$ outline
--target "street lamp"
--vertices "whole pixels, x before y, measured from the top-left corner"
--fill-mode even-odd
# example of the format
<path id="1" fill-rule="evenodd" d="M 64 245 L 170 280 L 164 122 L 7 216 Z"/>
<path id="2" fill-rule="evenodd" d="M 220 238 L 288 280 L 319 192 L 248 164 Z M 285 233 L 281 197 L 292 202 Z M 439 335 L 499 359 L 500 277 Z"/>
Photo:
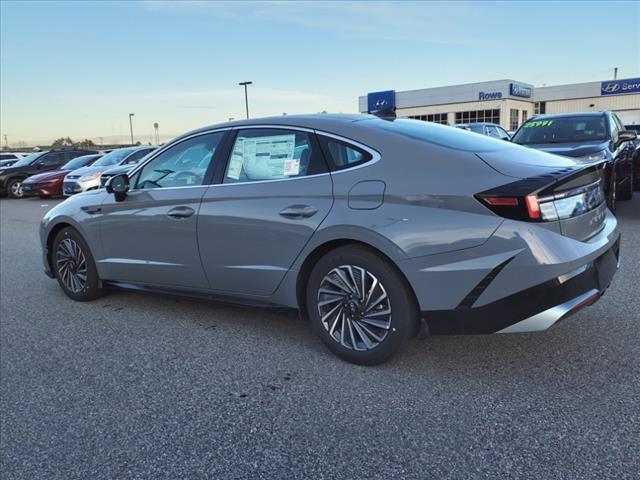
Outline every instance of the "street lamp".
<path id="1" fill-rule="evenodd" d="M 134 143 L 133 131 L 132 126 L 132 117 L 136 114 L 132 113 L 129 113 L 130 128 L 131 140 L 131 145 L 135 144 Z"/>
<path id="2" fill-rule="evenodd" d="M 240 86 L 244 86 L 245 96 L 246 116 L 247 119 L 249 119 L 248 103 L 247 86 L 252 84 L 254 82 L 250 81 L 246 81 L 244 82 L 240 82 L 239 84 Z"/>

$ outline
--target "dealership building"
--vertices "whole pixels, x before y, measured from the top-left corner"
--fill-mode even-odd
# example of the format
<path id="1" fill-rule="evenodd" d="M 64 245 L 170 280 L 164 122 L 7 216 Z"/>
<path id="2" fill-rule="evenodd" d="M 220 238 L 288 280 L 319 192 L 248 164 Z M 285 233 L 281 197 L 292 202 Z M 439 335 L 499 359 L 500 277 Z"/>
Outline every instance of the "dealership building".
<path id="1" fill-rule="evenodd" d="M 451 125 L 474 122 L 490 122 L 498 124 L 507 130 L 515 130 L 531 115 L 609 110 L 615 112 L 624 124 L 640 124 L 640 78 L 601 81 L 554 86 L 535 87 L 530 84 L 510 79 L 405 91 L 390 90 L 370 93 L 366 96 L 359 97 L 359 111 L 373 113 L 395 107 L 397 116 L 401 118 L 410 118 Z"/>

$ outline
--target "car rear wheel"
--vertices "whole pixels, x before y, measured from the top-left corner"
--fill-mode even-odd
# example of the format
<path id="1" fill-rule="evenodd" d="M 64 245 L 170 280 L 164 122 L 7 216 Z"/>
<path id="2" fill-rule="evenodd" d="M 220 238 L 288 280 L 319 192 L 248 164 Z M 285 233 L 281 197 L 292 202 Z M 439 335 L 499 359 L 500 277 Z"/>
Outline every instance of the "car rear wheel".
<path id="1" fill-rule="evenodd" d="M 7 188 L 8 196 L 11 198 L 23 198 L 22 179 L 14 179 L 9 181 Z"/>
<path id="2" fill-rule="evenodd" d="M 371 365 L 382 363 L 397 353 L 417 330 L 418 320 L 418 309 L 413 295 L 406 281 L 394 267 L 370 250 L 356 246 L 345 246 L 332 251 L 322 257 L 313 269 L 308 282 L 306 295 L 307 309 L 314 330 L 329 349 L 340 358 L 356 364 Z"/>
<path id="3" fill-rule="evenodd" d="M 70 226 L 60 231 L 54 239 L 51 255 L 54 274 L 59 284 L 67 296 L 77 301 L 89 301 L 100 297 L 103 293 L 94 259 L 88 246 L 79 233 Z"/>

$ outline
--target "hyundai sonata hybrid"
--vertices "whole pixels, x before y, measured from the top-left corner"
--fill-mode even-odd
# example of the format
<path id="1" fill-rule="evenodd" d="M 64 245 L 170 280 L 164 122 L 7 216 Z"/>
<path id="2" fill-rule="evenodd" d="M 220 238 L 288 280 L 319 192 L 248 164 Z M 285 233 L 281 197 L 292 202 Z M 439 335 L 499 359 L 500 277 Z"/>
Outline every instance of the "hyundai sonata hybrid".
<path id="1" fill-rule="evenodd" d="M 45 270 L 73 300 L 85 301 L 97 298 L 109 286 L 268 306 L 296 307 L 329 349 L 343 359 L 360 364 L 376 364 L 390 358 L 414 335 L 510 333 L 542 330 L 595 301 L 606 291 L 618 267 L 620 232 L 603 198 L 602 164 L 581 165 L 572 160 L 451 127 L 407 119 L 387 120 L 365 115 L 324 115 L 278 117 L 227 123 L 192 131 L 155 151 L 128 173 L 111 177 L 104 188 L 73 196 L 46 213 L 40 230 Z"/>

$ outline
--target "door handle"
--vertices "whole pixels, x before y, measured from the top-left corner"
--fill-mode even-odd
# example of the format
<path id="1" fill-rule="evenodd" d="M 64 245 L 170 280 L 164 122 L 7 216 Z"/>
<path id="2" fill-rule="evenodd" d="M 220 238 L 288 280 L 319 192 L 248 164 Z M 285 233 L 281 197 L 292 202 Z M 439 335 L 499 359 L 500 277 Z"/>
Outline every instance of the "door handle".
<path id="1" fill-rule="evenodd" d="M 167 212 L 167 216 L 173 219 L 180 219 L 187 218 L 191 216 L 195 213 L 195 210 L 189 207 L 185 206 L 179 206 L 173 208 Z"/>
<path id="2" fill-rule="evenodd" d="M 293 219 L 300 218 L 307 218 L 311 217 L 316 214 L 318 210 L 314 207 L 307 205 L 292 205 L 280 211 L 279 214 L 284 217 Z"/>

